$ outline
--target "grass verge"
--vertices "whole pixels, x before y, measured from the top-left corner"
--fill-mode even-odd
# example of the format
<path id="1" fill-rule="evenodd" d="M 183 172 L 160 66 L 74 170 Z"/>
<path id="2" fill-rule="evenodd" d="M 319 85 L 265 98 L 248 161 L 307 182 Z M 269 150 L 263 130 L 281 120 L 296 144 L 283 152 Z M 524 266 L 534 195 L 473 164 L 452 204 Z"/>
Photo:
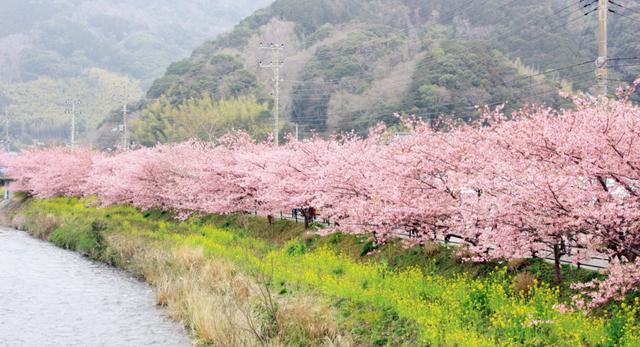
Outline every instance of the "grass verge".
<path id="1" fill-rule="evenodd" d="M 176 223 L 167 213 L 152 211 L 143 212 L 124 206 L 96 209 L 86 200 L 60 198 L 49 200 L 29 200 L 14 212 L 13 224 L 60 246 L 80 251 L 94 258 L 124 267 L 142 276 L 157 288 L 158 303 L 167 306 L 174 318 L 184 321 L 202 342 L 217 345 L 438 345 L 455 346 L 531 345 L 590 346 L 640 345 L 640 327 L 638 323 L 637 298 L 631 297 L 627 304 L 609 306 L 596 314 L 586 316 L 580 312 L 562 313 L 553 308 L 573 294 L 568 288 L 568 282 L 591 279 L 597 273 L 563 267 L 564 284 L 557 287 L 546 285 L 553 277 L 553 268 L 540 261 L 525 260 L 503 264 L 467 264 L 446 247 L 434 244 L 407 249 L 396 243 L 375 249 L 366 237 L 338 234 L 322 237 L 305 233 L 300 225 L 283 221 L 270 225 L 263 219 L 244 216 L 203 216 Z"/>

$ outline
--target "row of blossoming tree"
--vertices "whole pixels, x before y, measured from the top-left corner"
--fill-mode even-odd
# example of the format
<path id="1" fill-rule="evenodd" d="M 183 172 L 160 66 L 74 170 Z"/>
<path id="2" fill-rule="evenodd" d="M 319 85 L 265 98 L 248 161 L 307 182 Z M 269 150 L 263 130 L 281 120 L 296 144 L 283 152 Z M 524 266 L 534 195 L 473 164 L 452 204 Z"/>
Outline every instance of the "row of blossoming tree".
<path id="1" fill-rule="evenodd" d="M 586 293 L 577 302 L 578 306 L 591 307 L 622 298 L 640 285 L 640 109 L 623 97 L 617 100 L 574 99 L 575 107 L 560 111 L 539 107 L 527 108 L 506 119 L 500 110 L 487 110 L 482 121 L 435 131 L 432 124 L 410 119 L 404 121 L 409 134 L 401 137 L 391 136 L 383 126 L 377 127 L 365 138 L 349 135 L 298 141 L 291 139 L 283 146 L 256 142 L 241 134 L 230 134 L 216 143 L 188 142 L 113 153 L 101 153 L 86 149 L 53 148 L 28 150 L 15 157 L 7 157 L 8 174 L 16 180 L 12 188 L 44 198 L 60 196 L 95 196 L 101 204 L 131 204 L 143 209 L 163 209 L 182 217 L 192 214 L 219 214 L 258 211 L 269 213 L 296 208 L 316 208 L 339 230 L 350 233 L 370 233 L 380 242 L 385 242 L 402 230 L 417 236 L 418 242 L 457 234 L 468 243 L 472 261 L 537 257 L 551 250 L 559 267 L 559 259 L 571 247 L 579 247 L 576 261 L 595 252 L 608 255 L 612 261 L 607 279 L 575 285 Z"/>

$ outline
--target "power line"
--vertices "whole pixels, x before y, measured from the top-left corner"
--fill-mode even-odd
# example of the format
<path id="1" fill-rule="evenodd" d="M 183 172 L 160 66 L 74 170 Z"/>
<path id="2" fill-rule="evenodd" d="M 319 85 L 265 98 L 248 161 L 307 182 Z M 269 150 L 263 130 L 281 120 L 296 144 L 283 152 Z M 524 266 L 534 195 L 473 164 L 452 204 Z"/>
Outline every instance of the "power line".
<path id="1" fill-rule="evenodd" d="M 527 22 L 518 26 L 518 27 L 502 33 L 495 39 L 499 40 L 504 38 L 514 32 L 518 30 L 522 27 L 536 21 L 547 19 L 547 17 L 534 17 Z M 552 10 L 554 16 L 560 15 L 566 10 L 575 5 L 571 4 L 564 7 L 556 10 Z M 335 53 L 333 54 L 328 54 L 320 55 L 320 57 L 332 57 L 341 55 L 341 53 Z M 447 20 L 453 19 L 457 13 L 455 13 L 456 9 L 455 9 L 448 13 L 451 15 Z M 510 15 L 506 14 L 494 22 L 498 23 L 502 20 L 505 19 Z M 506 4 L 499 7 L 501 8 L 507 7 L 516 1 L 511 1 Z M 399 33 L 406 32 L 412 28 L 405 28 L 407 29 L 400 30 Z M 577 9 L 567 14 L 569 15 L 577 12 L 581 9 Z M 458 10 L 466 6 L 462 6 L 457 9 Z M 376 42 L 374 41 L 370 41 L 366 43 Z M 366 51 L 359 50 L 361 53 Z M 439 21 L 447 21 L 442 19 Z M 384 40 L 382 38 L 377 41 Z M 474 2 L 470 1 L 469 3 Z"/>
<path id="2" fill-rule="evenodd" d="M 521 80 L 548 74 L 555 72 L 566 70 L 585 65 L 593 63 L 590 61 L 585 61 L 580 63 L 574 64 L 547 70 L 542 72 L 524 76 L 517 77 L 512 80 L 510 85 L 505 82 L 504 81 L 504 85 L 508 87 L 515 87 L 515 82 Z M 295 90 L 292 92 L 291 96 L 300 96 L 305 97 L 306 100 L 310 95 L 316 99 L 324 99 L 329 97 L 329 95 L 319 95 L 316 89 L 310 89 L 317 92 L 302 93 Z M 551 82 L 550 80 L 543 80 L 545 81 L 536 82 L 536 84 L 547 84 Z M 513 70 L 513 67 L 508 69 L 504 69 L 503 71 L 509 70 Z M 400 82 L 400 84 L 406 84 L 406 82 Z M 398 84 L 393 84 L 390 86 L 394 86 Z M 389 87 L 389 84 L 384 85 Z M 327 90 L 326 93 L 331 92 Z"/>
<path id="3" fill-rule="evenodd" d="M 620 8 L 622 8 L 630 12 L 637 13 L 635 14 L 640 14 L 640 11 L 635 9 L 624 6 L 624 5 L 612 0 L 609 0 L 609 3 L 614 5 Z"/>
<path id="4" fill-rule="evenodd" d="M 610 11 L 610 13 L 614 14 L 614 15 L 626 18 L 634 22 L 636 22 L 640 23 L 640 20 L 633 17 L 629 15 L 626 15 L 626 14 L 613 11 Z"/>
<path id="5" fill-rule="evenodd" d="M 577 67 L 588 64 L 592 64 L 592 61 L 585 61 L 578 63 L 564 66 L 547 70 L 529 75 L 522 76 L 514 78 L 512 81 L 513 82 L 520 80 L 548 74 L 565 70 Z M 309 94 L 316 94 L 315 91 L 317 91 L 319 87 L 301 88 L 294 86 L 291 95 L 303 95 L 308 94 L 304 92 L 312 92 Z M 516 67 L 508 67 L 503 69 L 497 69 L 492 71 L 493 73 L 510 72 L 516 72 Z M 400 85 L 405 85 L 408 83 L 404 81 L 398 81 L 390 84 L 386 82 L 385 86 L 393 87 Z M 313 83 L 328 86 L 338 86 L 341 84 L 334 84 L 319 82 L 311 82 Z"/>
<path id="6" fill-rule="evenodd" d="M 296 116 L 296 119 L 308 123 L 312 123 L 312 125 L 324 125 L 327 119 L 336 115 L 332 113 L 327 115 L 300 115 Z M 517 97 L 513 96 L 507 99 L 513 102 L 521 101 L 522 96 L 527 96 L 530 98 L 545 95 L 552 93 L 557 93 L 557 89 L 550 89 L 552 90 L 541 93 L 525 95 L 526 92 L 520 93 Z M 454 108 L 458 108 L 466 106 L 457 102 L 440 104 L 435 107 L 442 108 L 450 106 Z M 588 70 L 574 75 L 573 78 L 587 74 L 593 74 L 592 70 Z M 369 110 L 370 108 L 365 109 L 349 110 L 351 114 Z M 536 82 L 535 85 L 545 85 L 550 82 L 545 80 Z M 440 114 L 446 114 L 446 111 L 434 111 L 429 113 L 433 115 Z M 589 80 L 593 80 L 593 78 L 589 78 L 577 81 L 573 81 L 573 83 L 580 83 Z M 350 124 L 363 123 L 357 119 L 353 119 Z M 469 108 L 475 105 L 466 105 Z M 500 101 L 496 105 L 500 104 L 504 101 Z M 533 84 L 529 87 L 533 89 Z M 409 102 L 416 102 L 415 98 L 414 100 Z M 345 124 L 344 120 L 340 123 Z M 344 118 L 343 116 L 338 118 Z"/>
<path id="7" fill-rule="evenodd" d="M 574 64 L 564 66 L 543 71 L 543 72 L 533 74 L 519 77 L 514 79 L 513 81 L 534 77 L 542 75 L 546 75 L 551 73 L 561 71 L 580 66 L 594 63 L 590 60 L 588 61 L 584 61 Z M 298 92 L 302 91 L 313 91 L 318 89 L 316 88 L 300 88 L 294 85 L 293 89 L 292 94 L 304 94 Z M 491 72 L 515 72 L 516 68 L 511 66 L 506 68 L 494 70 Z M 329 85 L 329 84 L 337 86 L 340 84 L 332 84 L 325 81 L 316 82 L 312 81 L 310 82 L 313 83 L 317 83 Z M 358 79 L 355 81 L 361 81 L 363 78 L 353 77 Z M 399 82 L 399 84 L 407 84 L 404 82 Z M 310 81 L 299 81 L 309 83 Z"/>
<path id="8" fill-rule="evenodd" d="M 489 103 L 484 105 L 480 104 L 480 106 L 487 106 L 492 107 L 507 103 L 511 103 L 515 104 L 520 101 L 524 101 L 523 97 L 527 96 L 525 91 L 514 96 L 498 102 Z M 325 125 L 324 122 L 330 117 L 334 117 L 338 114 L 332 113 L 325 116 L 309 117 L 305 118 L 313 125 Z M 475 110 L 478 104 L 471 104 L 452 103 L 439 105 L 437 107 L 451 106 L 455 106 L 456 109 L 461 110 Z M 342 116 L 341 126 L 348 125 L 353 126 L 359 124 L 377 122 L 375 119 L 368 119 L 363 121 L 358 119 L 352 119 L 345 122 Z M 424 112 L 411 114 L 419 117 L 424 116 L 434 116 L 447 114 L 446 111 L 428 111 Z M 558 90 L 552 89 L 553 90 L 544 91 L 530 96 L 541 96 L 559 92 Z M 574 83 L 578 83 L 593 80 L 593 76 L 589 78 L 574 81 Z M 575 77 L 587 74 L 592 74 L 591 70 L 573 76 Z M 389 114 L 385 115 L 383 114 L 378 117 L 387 117 L 392 116 Z"/>
<path id="9" fill-rule="evenodd" d="M 521 92 L 521 93 L 502 101 L 487 104 L 487 106 L 496 106 L 506 102 L 511 102 L 515 103 L 523 101 L 521 97 L 526 96 L 525 92 Z M 447 104 L 442 104 L 437 107 L 453 106 L 456 108 L 462 108 L 473 109 L 478 104 L 470 104 L 452 103 Z M 420 116 L 423 115 L 430 115 L 445 114 L 445 112 L 439 111 L 430 111 L 426 113 L 418 113 L 414 115 Z M 546 95 L 552 93 L 556 93 L 559 91 L 556 89 L 541 92 L 531 96 L 537 96 Z M 593 74 L 592 69 L 578 74 L 575 74 L 574 77 L 582 76 L 588 74 Z M 593 77 L 572 81 L 572 83 L 579 83 L 587 81 L 593 80 Z M 321 116 L 317 116 L 317 118 L 325 118 Z"/>
<path id="10" fill-rule="evenodd" d="M 618 58 L 610 58 L 607 60 L 611 61 L 626 60 L 639 60 L 640 58 L 640 57 L 622 57 Z"/>
<path id="11" fill-rule="evenodd" d="M 311 83 L 316 84 L 321 83 L 325 85 L 329 84 L 331 82 L 335 82 L 336 87 L 340 82 L 347 82 L 352 80 L 348 77 L 334 80 L 327 80 L 311 82 L 307 81 L 293 81 L 296 82 Z M 304 88 L 294 85 L 292 95 L 301 95 L 305 94 L 304 91 L 311 91 L 311 94 L 315 95 L 316 87 Z M 435 62 L 426 59 L 414 66 L 414 70 L 421 67 L 431 66 Z M 572 4 L 554 12 L 554 15 L 562 14 L 560 13 L 574 5 Z M 351 77 L 359 82 L 362 78 L 357 77 Z M 534 18 L 529 22 L 542 19 L 539 16 L 538 18 Z M 499 72 L 512 70 L 512 68 L 508 68 L 507 69 L 503 69 Z M 507 35 L 511 32 L 506 32 L 499 37 L 502 37 Z M 366 52 L 366 50 L 359 49 L 358 52 Z M 328 56 L 338 55 L 340 53 L 335 53 Z M 403 85 L 407 82 L 399 82 Z M 568 14 L 573 13 L 577 11 L 573 11 Z M 466 51 L 467 51 L 472 48 L 467 48 Z M 455 14 L 455 12 L 453 11 L 450 13 Z M 410 29 L 410 28 L 403 30 L 405 31 Z M 513 3 L 514 1 L 508 2 Z"/>
<path id="12" fill-rule="evenodd" d="M 415 70 L 416 69 L 423 67 L 429 66 L 434 63 L 432 59 L 430 60 L 426 59 L 414 66 Z M 507 36 L 516 29 L 504 33 L 493 39 L 498 41 Z M 557 11 L 555 14 L 556 15 L 571 7 L 574 5 L 569 5 Z M 471 46 L 462 50 L 462 55 L 464 55 L 464 52 L 467 52 L 473 49 Z M 344 81 L 344 78 L 334 80 L 324 80 L 330 82 L 337 82 Z M 528 23 L 538 20 L 545 19 L 541 17 L 531 19 Z M 544 31 L 545 33 L 552 30 L 554 30 L 558 27 L 553 27 Z M 580 9 L 570 12 L 568 15 L 579 11 Z M 580 17 L 572 19 L 577 21 Z M 562 23 L 560 26 L 566 25 L 566 23 Z M 305 81 L 299 81 L 302 82 L 307 82 Z"/>
<path id="13" fill-rule="evenodd" d="M 344 77 L 333 80 L 326 80 L 310 82 L 308 80 L 304 81 L 293 81 L 296 82 L 302 82 L 311 84 L 309 88 L 304 88 L 294 85 L 291 94 L 292 98 L 301 97 L 306 100 L 326 100 L 332 97 L 332 90 L 326 90 L 318 91 L 314 84 L 322 86 L 338 86 L 345 82 L 353 81 L 357 83 L 363 80 L 368 83 L 367 78 L 355 77 Z M 544 30 L 545 33 L 566 25 L 583 17 L 597 10 L 599 8 L 590 8 L 599 0 L 593 0 L 581 5 L 577 10 L 573 10 L 563 15 L 563 13 L 575 5 L 573 2 L 567 6 L 553 11 L 553 16 L 535 17 L 519 27 L 520 28 L 529 23 L 544 20 L 551 18 L 557 18 L 561 16 L 564 22 L 559 25 Z M 557 68 L 550 69 L 537 73 L 511 79 L 509 83 L 504 80 L 502 75 L 497 78 L 503 79 L 503 86 L 508 87 L 519 80 L 566 70 L 570 69 L 591 63 L 592 61 L 586 62 L 581 62 Z M 383 41 L 386 45 L 396 38 L 390 38 L 387 36 L 376 40 L 370 41 L 370 49 L 356 49 L 354 53 L 366 54 L 368 52 L 374 52 L 375 41 Z M 341 54 L 344 52 L 334 52 L 324 51 L 316 53 L 316 57 L 321 58 L 330 58 Z M 424 59 L 419 63 L 413 66 L 413 69 L 431 66 L 436 63 L 433 59 Z M 464 8 L 469 9 L 475 1 L 468 1 L 462 6 L 450 12 L 452 16 L 458 15 L 455 11 Z M 491 39 L 498 40 L 503 37 L 507 37 L 518 27 L 503 33 Z M 396 81 L 391 85 L 405 85 L 412 82 Z M 583 15 L 565 21 L 573 14 L 579 12 Z M 397 35 L 414 28 L 410 27 L 395 33 Z M 514 68 L 510 67 L 496 71 L 514 71 Z M 305 115 L 293 115 L 298 119 L 304 119 Z M 462 50 L 462 52 L 472 50 L 472 46 Z M 468 65 L 468 62 L 463 57 L 462 62 Z M 588 9 L 587 13 L 582 13 L 584 9 Z M 364 110 L 356 110 L 350 112 L 366 111 Z M 410 69 L 408 65 L 402 69 Z M 582 81 L 573 81 L 573 83 L 578 83 Z M 330 82 L 338 82 L 334 84 L 330 84 Z M 358 88 L 357 84 L 354 88 Z M 370 78 L 377 78 L 373 76 Z M 322 92 L 326 93 L 324 96 Z"/>

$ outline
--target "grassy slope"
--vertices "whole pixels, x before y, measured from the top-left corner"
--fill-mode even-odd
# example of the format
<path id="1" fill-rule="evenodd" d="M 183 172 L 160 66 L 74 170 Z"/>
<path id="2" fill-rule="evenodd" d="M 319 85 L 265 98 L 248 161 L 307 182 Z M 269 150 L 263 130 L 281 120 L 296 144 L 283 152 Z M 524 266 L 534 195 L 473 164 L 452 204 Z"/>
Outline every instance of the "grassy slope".
<path id="1" fill-rule="evenodd" d="M 234 335 L 203 323 L 220 312 L 195 310 L 197 300 L 183 298 L 195 296 L 207 303 L 206 297 L 220 298 L 229 290 L 209 288 L 213 284 L 233 283 L 239 275 L 253 294 L 250 307 L 253 319 L 236 322 L 236 327 L 254 320 L 259 332 L 244 337 L 247 341 L 260 342 L 264 338 L 290 345 L 316 345 L 328 340 L 335 344 L 386 345 L 639 345 L 640 330 L 634 305 L 611 306 L 593 316 L 585 316 L 581 313 L 559 314 L 552 305 L 565 301 L 571 294 L 566 283 L 558 288 L 551 288 L 543 283 L 552 278 L 552 270 L 546 264 L 535 261 L 513 262 L 507 266 L 495 264 L 473 265 L 464 263 L 446 247 L 432 244 L 406 249 L 396 244 L 373 250 L 367 238 L 339 234 L 323 237 L 304 233 L 300 225 L 279 221 L 270 227 L 264 219 L 235 216 L 211 216 L 192 218 L 184 222 L 175 222 L 166 214 L 155 212 L 141 212 L 129 207 L 94 208 L 85 206 L 86 202 L 72 199 L 31 200 L 18 209 L 14 218 L 15 224 L 60 246 L 83 252 L 95 258 L 125 267 L 140 274 L 157 287 L 159 303 L 168 305 L 176 318 L 184 320 L 204 342 L 220 343 L 220 336 Z M 209 262 L 223 263 L 234 269 L 231 281 L 203 280 Z M 292 307 L 319 314 L 290 324 L 282 317 L 305 316 L 277 313 Z M 565 282 L 588 279 L 596 274 L 564 267 Z M 262 299 L 267 289 L 272 292 L 279 309 Z M 311 298 L 316 309 L 304 308 Z M 192 282 L 189 290 L 185 290 L 185 278 Z M 208 288 L 203 294 L 194 288 Z"/>

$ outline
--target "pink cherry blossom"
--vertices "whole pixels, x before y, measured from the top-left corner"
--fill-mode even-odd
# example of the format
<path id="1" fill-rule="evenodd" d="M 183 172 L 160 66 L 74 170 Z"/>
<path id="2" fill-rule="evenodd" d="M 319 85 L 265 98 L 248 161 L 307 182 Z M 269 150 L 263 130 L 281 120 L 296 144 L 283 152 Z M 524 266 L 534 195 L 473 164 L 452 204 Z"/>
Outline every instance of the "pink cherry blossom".
<path id="1" fill-rule="evenodd" d="M 328 231 L 336 230 L 356 234 L 372 234 L 378 244 L 408 232 L 414 237 L 408 242 L 422 242 L 456 235 L 466 241 L 473 261 L 545 256 L 551 251 L 559 270 L 560 258 L 573 249 L 575 262 L 598 253 L 612 258 L 608 279 L 577 285 L 586 294 L 576 302 L 587 308 L 620 298 L 640 286 L 640 109 L 628 100 L 629 90 L 622 90 L 618 101 L 581 97 L 574 98 L 574 107 L 558 111 L 538 106 L 530 106 L 508 117 L 502 113 L 502 107 L 484 110 L 484 117 L 476 124 L 441 124 L 437 130 L 429 123 L 412 118 L 402 119 L 408 135 L 397 137 L 383 125 L 373 128 L 366 138 L 346 133 L 326 139 L 315 137 L 299 141 L 292 139 L 280 147 L 271 142 L 257 143 L 244 133 L 232 133 L 213 143 L 189 142 L 111 153 L 99 153 L 85 149 L 56 148 L 27 150 L 17 156 L 4 156 L 0 159 L 15 182 L 13 188 L 44 198 L 58 196 L 95 196 L 101 205 L 131 204 L 142 209 L 160 209 L 173 212 L 179 219 L 194 214 L 221 214 L 258 211 L 269 215 L 299 207 L 308 215 L 313 208 L 331 222 Z"/>

